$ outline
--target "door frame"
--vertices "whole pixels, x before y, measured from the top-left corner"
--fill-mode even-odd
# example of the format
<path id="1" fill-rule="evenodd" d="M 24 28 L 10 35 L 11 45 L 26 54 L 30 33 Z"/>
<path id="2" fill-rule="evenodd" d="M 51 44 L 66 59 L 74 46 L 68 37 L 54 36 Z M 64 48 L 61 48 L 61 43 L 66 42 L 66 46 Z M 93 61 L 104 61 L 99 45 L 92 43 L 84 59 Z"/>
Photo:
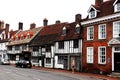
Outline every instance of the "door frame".
<path id="1" fill-rule="evenodd" d="M 114 63 L 114 55 L 116 54 L 120 54 L 120 50 L 119 51 L 115 51 L 115 47 L 119 47 L 120 48 L 120 46 L 115 46 L 113 47 L 112 48 L 112 71 L 115 71 L 114 66 L 115 66 Z"/>

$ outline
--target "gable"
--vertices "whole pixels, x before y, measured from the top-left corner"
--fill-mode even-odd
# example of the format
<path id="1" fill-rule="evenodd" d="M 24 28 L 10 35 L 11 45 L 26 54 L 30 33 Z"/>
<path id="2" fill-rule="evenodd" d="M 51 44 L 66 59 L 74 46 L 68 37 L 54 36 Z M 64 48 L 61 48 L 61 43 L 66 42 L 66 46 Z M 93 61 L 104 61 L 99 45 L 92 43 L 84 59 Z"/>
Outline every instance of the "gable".
<path id="1" fill-rule="evenodd" d="M 115 3 L 114 1 L 113 6 L 119 2 L 120 2 L 120 0 L 115 0 Z"/>
<path id="2" fill-rule="evenodd" d="M 108 45 L 111 45 L 120 44 L 120 39 L 116 38 L 111 39 L 108 43 Z"/>
<path id="3" fill-rule="evenodd" d="M 99 11 L 98 8 L 97 8 L 94 6 L 92 4 L 88 10 L 88 14 L 90 11 Z"/>

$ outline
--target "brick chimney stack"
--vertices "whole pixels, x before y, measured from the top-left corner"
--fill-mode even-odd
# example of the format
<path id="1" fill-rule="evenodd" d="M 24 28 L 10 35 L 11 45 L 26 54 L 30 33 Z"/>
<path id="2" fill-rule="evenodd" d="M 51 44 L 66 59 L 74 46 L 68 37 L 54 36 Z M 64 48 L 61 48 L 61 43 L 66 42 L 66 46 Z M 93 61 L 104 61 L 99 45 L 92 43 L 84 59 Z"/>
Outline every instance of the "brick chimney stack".
<path id="1" fill-rule="evenodd" d="M 81 14 L 76 14 L 75 17 L 75 22 L 78 24 L 80 24 L 81 20 Z"/>
<path id="2" fill-rule="evenodd" d="M 9 37 L 8 35 L 9 31 L 9 24 L 6 23 L 5 26 L 5 31 L 7 40 Z"/>
<path id="3" fill-rule="evenodd" d="M 6 23 L 5 25 L 6 33 L 10 32 L 9 31 L 9 24 Z"/>
<path id="4" fill-rule="evenodd" d="M 32 29 L 36 27 L 36 24 L 35 23 L 31 23 L 30 25 L 30 29 Z"/>
<path id="5" fill-rule="evenodd" d="M 47 18 L 46 17 L 43 21 L 43 26 L 47 26 L 48 22 Z"/>
<path id="6" fill-rule="evenodd" d="M 100 6 L 103 2 L 103 0 L 95 0 L 95 4 L 96 6 Z"/>
<path id="7" fill-rule="evenodd" d="M 23 23 L 21 22 L 19 22 L 19 25 L 18 30 L 23 30 Z"/>

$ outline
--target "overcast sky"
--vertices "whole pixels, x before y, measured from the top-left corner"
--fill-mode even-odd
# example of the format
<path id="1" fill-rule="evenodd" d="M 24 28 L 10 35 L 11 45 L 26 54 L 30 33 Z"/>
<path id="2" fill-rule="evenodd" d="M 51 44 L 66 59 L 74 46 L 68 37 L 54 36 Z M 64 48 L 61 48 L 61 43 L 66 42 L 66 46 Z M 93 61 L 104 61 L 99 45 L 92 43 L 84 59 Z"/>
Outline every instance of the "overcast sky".
<path id="1" fill-rule="evenodd" d="M 86 17 L 87 16 L 87 12 L 91 4 L 95 4 L 94 3 L 95 0 L 0 0 L 0 20 L 4 20 L 5 23 L 9 23 L 10 25 L 10 29 L 16 30 L 17 28 L 18 30 L 18 22 L 23 22 L 23 26 L 24 30 L 27 29 L 29 29 L 29 25 L 34 22 L 35 24 L 36 22 L 37 27 L 39 27 L 43 25 L 43 19 L 46 18 L 48 19 L 48 24 L 54 24 L 56 20 L 60 20 L 62 22 L 73 22 L 75 19 L 75 14 L 82 14 L 82 18 Z"/>

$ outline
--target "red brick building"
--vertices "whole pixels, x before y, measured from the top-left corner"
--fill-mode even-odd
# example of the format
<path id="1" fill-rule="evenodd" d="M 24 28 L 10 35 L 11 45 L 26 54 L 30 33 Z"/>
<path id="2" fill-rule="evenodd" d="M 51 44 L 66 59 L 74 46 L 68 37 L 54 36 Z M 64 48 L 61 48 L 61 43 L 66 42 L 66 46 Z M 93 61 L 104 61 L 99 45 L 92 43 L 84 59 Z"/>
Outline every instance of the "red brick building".
<path id="1" fill-rule="evenodd" d="M 89 72 L 100 73 L 106 72 L 108 73 L 114 71 L 120 71 L 120 37 L 120 0 L 109 0 L 105 1 L 101 0 L 95 0 L 95 5 L 91 5 L 88 11 L 88 15 L 86 19 L 83 20 L 81 24 L 83 27 L 84 33 L 83 48 L 82 61 L 83 71 Z"/>

